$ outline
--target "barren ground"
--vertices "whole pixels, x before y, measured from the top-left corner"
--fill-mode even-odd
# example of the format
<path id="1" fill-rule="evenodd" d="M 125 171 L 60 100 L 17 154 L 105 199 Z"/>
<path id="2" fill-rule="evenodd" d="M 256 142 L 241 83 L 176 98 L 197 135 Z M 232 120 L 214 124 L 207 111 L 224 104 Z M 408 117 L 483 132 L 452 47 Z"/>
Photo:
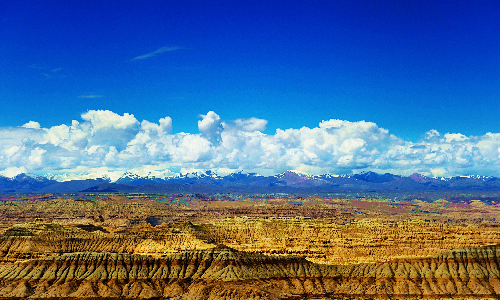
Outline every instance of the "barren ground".
<path id="1" fill-rule="evenodd" d="M 250 255 L 247 261 L 258 263 L 264 257 L 287 260 L 293 257 L 309 267 L 340 270 L 340 266 L 373 264 L 374 268 L 397 261 L 410 261 L 430 259 L 459 248 L 481 249 L 500 244 L 500 205 L 494 203 L 486 204 L 479 200 L 455 203 L 441 199 L 430 203 L 416 200 L 411 202 L 397 202 L 386 199 L 329 199 L 313 197 L 286 198 L 266 197 L 261 199 L 240 197 L 219 198 L 208 195 L 184 195 L 153 200 L 145 197 L 125 197 L 121 195 L 96 200 L 54 199 L 11 199 L 0 203 L 2 235 L 0 239 L 0 258 L 4 271 L 26 264 L 38 265 L 43 261 L 67 259 L 78 253 L 78 259 L 105 261 L 100 255 L 107 253 L 123 255 L 117 258 L 113 256 L 113 261 L 124 259 L 123 254 L 154 259 L 147 264 L 156 264 L 163 260 L 171 260 L 190 251 L 202 253 L 230 253 L 237 262 L 244 253 Z M 110 287 L 109 278 L 102 282 L 115 291 L 107 296 L 97 281 L 88 283 L 77 281 L 62 291 L 47 294 L 50 288 L 42 289 L 31 273 L 12 280 L 10 271 L 0 277 L 4 280 L 0 287 L 10 297 L 21 296 L 42 297 L 87 297 L 94 294 L 106 298 L 134 296 L 122 283 Z M 338 295 L 358 297 L 359 292 L 347 289 L 341 293 L 326 281 L 276 299 L 299 299 L 319 296 L 331 299 Z M 137 294 L 139 298 L 161 297 L 186 300 L 193 287 L 184 280 L 177 292 L 161 293 L 154 287 L 148 296 Z M 254 299 L 273 299 L 276 295 L 270 290 L 250 293 Z M 470 288 L 461 290 L 455 285 L 456 295 L 463 294 L 465 298 L 476 297 L 476 292 Z M 229 299 L 247 299 L 244 291 L 237 290 Z M 290 280 L 280 272 L 269 276 Z M 480 295 L 496 297 L 496 288 L 491 286 L 492 293 Z M 245 275 L 240 275 L 220 280 L 236 280 Z M 174 277 L 165 275 L 169 285 Z M 476 276 L 468 273 L 469 281 Z M 142 284 L 140 290 L 148 289 Z M 88 290 L 78 294 L 79 289 Z M 19 286 L 19 281 L 28 286 Z M 79 253 L 90 253 L 86 257 Z M 413 280 L 413 284 L 424 285 Z M 375 292 L 374 297 L 382 297 Z"/>

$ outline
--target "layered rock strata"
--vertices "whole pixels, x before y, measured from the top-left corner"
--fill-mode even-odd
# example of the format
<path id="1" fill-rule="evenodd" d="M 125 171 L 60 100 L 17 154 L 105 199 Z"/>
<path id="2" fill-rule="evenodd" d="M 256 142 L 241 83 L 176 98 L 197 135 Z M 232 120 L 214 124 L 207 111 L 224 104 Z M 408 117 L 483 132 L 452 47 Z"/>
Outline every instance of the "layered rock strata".
<path id="1" fill-rule="evenodd" d="M 339 265 L 364 263 L 383 262 L 399 258 L 405 258 L 429 256 L 454 249 L 467 247 L 472 248 L 500 243 L 500 227 L 457 226 L 442 224 L 434 224 L 419 220 L 384 223 L 367 220 L 362 220 L 343 225 L 334 224 L 311 218 L 260 218 L 236 217 L 216 221 L 198 226 L 199 230 L 195 234 L 212 243 L 229 245 L 238 250 L 255 253 L 297 255 L 302 256 L 313 262 Z"/>
<path id="2" fill-rule="evenodd" d="M 199 250 L 212 248 L 219 244 L 224 244 L 241 251 L 271 255 L 288 255 L 301 256 L 312 262 L 335 265 L 344 265 L 364 263 L 380 263 L 400 258 L 424 257 L 459 248 L 470 248 L 481 247 L 500 243 L 500 227 L 460 226 L 427 223 L 422 221 L 403 221 L 395 223 L 382 223 L 365 220 L 344 225 L 340 225 L 307 218 L 230 218 L 208 223 L 195 225 L 188 222 L 183 224 L 169 226 L 161 225 L 155 227 L 149 226 L 126 227 L 114 232 L 108 232 L 102 227 L 91 225 L 71 227 L 40 220 L 10 227 L 0 235 L 0 262 L 14 262 L 18 260 L 32 259 L 77 252 L 103 252 L 137 254 L 159 257 L 187 250 Z"/>
<path id="3" fill-rule="evenodd" d="M 286 256 L 277 257 L 241 252 L 225 247 L 218 247 L 207 250 L 185 251 L 161 258 L 129 254 L 82 252 L 12 263 L 5 263 L 0 266 L 0 293 L 3 297 L 56 298 L 138 298 L 191 299 L 334 299 L 342 298 L 377 299 L 434 299 L 438 298 L 497 299 L 500 294 L 500 245 L 480 248 L 467 248 L 454 250 L 430 257 L 410 259 L 398 259 L 386 263 L 337 266 L 314 264 L 302 258 Z"/>

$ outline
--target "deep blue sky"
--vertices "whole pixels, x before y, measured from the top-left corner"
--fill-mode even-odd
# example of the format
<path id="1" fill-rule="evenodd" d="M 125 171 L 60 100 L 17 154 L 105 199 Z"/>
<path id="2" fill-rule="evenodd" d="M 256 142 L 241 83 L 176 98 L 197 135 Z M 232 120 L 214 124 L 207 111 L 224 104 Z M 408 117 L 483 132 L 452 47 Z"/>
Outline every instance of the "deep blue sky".
<path id="1" fill-rule="evenodd" d="M 488 1 L 7 1 L 0 1 L 0 126 L 20 126 L 31 120 L 39 122 L 45 128 L 81 119 L 80 114 L 89 110 L 111 110 L 119 114 L 130 113 L 140 120 L 155 122 L 166 116 L 173 118 L 173 132 L 197 133 L 198 115 L 213 110 L 225 120 L 254 117 L 269 120 L 266 133 L 274 133 L 277 128 L 316 127 L 321 120 L 371 121 L 404 139 L 417 141 L 429 130 L 476 135 L 500 131 L 500 1 Z M 164 47 L 178 50 L 161 52 L 143 59 L 134 59 Z"/>

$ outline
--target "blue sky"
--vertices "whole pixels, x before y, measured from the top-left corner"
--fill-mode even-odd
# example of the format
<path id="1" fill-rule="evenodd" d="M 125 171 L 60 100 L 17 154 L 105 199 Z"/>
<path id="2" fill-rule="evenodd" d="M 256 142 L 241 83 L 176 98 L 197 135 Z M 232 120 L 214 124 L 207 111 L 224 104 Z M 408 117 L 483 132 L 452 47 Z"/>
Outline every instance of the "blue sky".
<path id="1" fill-rule="evenodd" d="M 277 130 L 317 128 L 322 121 L 341 120 L 356 124 L 361 121 L 371 122 L 399 139 L 393 146 L 402 144 L 422 146 L 430 130 L 438 131 L 443 140 L 445 134 L 461 134 L 476 141 L 469 146 L 472 154 L 486 133 L 500 133 L 500 3 L 494 1 L 326 1 L 207 1 L 1 1 L 0 6 L 0 125 L 4 146 L 0 158 L 0 168 L 54 173 L 75 171 L 79 163 L 63 168 L 52 165 L 42 157 L 38 166 L 28 159 L 38 146 L 47 155 L 59 147 L 39 136 L 38 144 L 26 144 L 26 132 L 14 138 L 16 130 L 39 130 L 43 135 L 56 126 L 71 126 L 73 120 L 91 125 L 86 144 L 55 156 L 81 157 L 80 171 L 98 167 L 121 171 L 126 166 L 102 161 L 91 163 L 79 153 L 97 145 L 89 139 L 96 133 L 91 115 L 112 116 L 102 112 L 109 111 L 118 116 L 133 115 L 138 124 L 145 120 L 158 124 L 160 118 L 172 118 L 168 133 L 172 137 L 182 132 L 203 137 L 199 122 L 210 116 L 229 133 L 231 124 L 255 118 L 267 121 L 255 127 L 261 133 L 276 140 Z M 401 166 L 364 164 L 338 166 L 341 155 L 322 156 L 312 150 L 319 158 L 319 162 L 311 155 L 294 164 L 268 168 L 269 172 L 289 168 L 317 167 L 330 163 L 329 169 L 312 169 L 308 171 L 355 172 L 365 169 L 402 171 Z M 254 164 L 231 164 L 223 159 L 215 160 L 214 155 L 191 158 L 189 168 L 253 168 L 259 170 L 284 158 L 287 150 L 306 148 L 283 143 L 273 163 L 255 160 Z M 477 164 L 457 169 L 453 154 L 441 147 L 450 158 L 438 167 L 423 163 L 424 157 L 413 165 L 417 170 L 431 174 L 432 168 L 444 168 L 447 174 L 458 174 L 476 171 L 497 174 L 494 170 L 484 169 Z M 173 152 L 146 164 L 178 169 L 189 164 L 173 165 Z M 138 126 L 126 143 L 133 141 L 144 128 Z M 101 145 L 108 154 L 112 144 Z M 495 165 L 499 160 L 488 160 L 484 164 Z M 219 146 L 209 139 L 214 152 Z M 39 125 L 21 127 L 31 121 Z M 346 153 L 356 158 L 358 153 Z M 167 147 L 163 151 L 175 151 Z"/>

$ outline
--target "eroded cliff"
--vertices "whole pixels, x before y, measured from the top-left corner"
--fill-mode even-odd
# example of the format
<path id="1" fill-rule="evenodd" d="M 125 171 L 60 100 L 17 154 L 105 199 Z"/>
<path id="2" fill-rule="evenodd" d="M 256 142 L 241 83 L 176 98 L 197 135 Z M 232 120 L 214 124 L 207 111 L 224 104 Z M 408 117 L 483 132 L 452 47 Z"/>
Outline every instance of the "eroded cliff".
<path id="1" fill-rule="evenodd" d="M 2 229 L 0 239 L 0 297 L 14 298 L 133 299 L 139 298 L 160 299 L 450 299 L 499 299 L 500 227 L 495 223 L 498 207 L 486 206 L 480 203 L 452 206 L 442 201 L 431 204 L 418 204 L 419 209 L 431 211 L 422 215 L 411 213 L 417 204 L 399 205 L 383 202 L 353 201 L 343 200 L 305 207 L 273 202 L 260 203 L 212 201 L 206 205 L 195 199 L 195 205 L 166 205 L 151 201 L 136 201 L 117 196 L 97 201 L 76 201 L 69 199 L 59 199 L 41 202 L 4 203 Z M 446 217 L 438 213 L 445 208 L 449 211 Z M 436 219 L 425 219 L 430 214 L 436 215 Z"/>
<path id="2" fill-rule="evenodd" d="M 108 253 L 82 252 L 21 262 L 5 264 L 0 267 L 0 293 L 7 297 L 25 297 L 36 298 L 59 297 L 148 298 L 159 297 L 177 299 L 290 299 L 349 297 L 387 299 L 400 299 L 415 298 L 424 299 L 447 298 L 497 298 L 500 293 L 499 266 L 500 246 L 459 249 L 424 258 L 400 259 L 380 264 L 366 264 L 339 266 L 315 264 L 298 257 L 278 257 L 242 252 L 225 247 L 181 252 L 167 257 L 156 258 L 139 255 Z"/>

